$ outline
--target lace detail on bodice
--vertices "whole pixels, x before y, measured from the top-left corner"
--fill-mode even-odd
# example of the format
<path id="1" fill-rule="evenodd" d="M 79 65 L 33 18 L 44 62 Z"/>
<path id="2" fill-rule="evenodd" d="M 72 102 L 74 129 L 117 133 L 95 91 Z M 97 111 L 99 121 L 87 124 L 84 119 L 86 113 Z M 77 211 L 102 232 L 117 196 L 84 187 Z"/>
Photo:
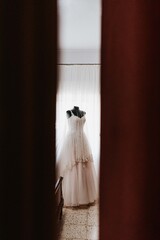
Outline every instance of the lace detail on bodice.
<path id="1" fill-rule="evenodd" d="M 83 130 L 84 125 L 86 120 L 85 118 L 85 114 L 84 116 L 80 118 L 76 116 L 72 113 L 71 117 L 68 119 L 68 123 L 69 131 L 73 133 L 77 133 L 77 134 L 82 132 Z"/>

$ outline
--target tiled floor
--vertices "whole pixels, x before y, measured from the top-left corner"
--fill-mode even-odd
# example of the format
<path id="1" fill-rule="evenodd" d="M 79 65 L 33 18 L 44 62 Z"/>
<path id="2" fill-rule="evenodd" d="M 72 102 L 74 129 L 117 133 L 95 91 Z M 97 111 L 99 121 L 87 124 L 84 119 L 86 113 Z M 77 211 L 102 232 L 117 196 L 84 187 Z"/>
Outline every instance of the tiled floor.
<path id="1" fill-rule="evenodd" d="M 62 240 L 98 240 L 99 224 L 99 216 L 98 205 L 94 205 L 96 206 L 92 206 L 84 208 L 64 208 L 63 211 L 63 215 L 62 226 L 59 239 Z"/>

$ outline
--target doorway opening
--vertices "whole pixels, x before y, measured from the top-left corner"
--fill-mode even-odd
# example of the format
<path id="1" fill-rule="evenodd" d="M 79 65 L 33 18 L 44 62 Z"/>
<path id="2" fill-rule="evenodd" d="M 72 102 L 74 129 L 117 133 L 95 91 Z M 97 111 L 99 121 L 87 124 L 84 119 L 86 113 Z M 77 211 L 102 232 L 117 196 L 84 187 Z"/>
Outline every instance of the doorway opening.
<path id="1" fill-rule="evenodd" d="M 82 124 L 84 118 L 76 119 L 76 129 L 82 127 L 79 125 L 83 125 L 83 132 L 87 139 L 87 144 L 89 145 L 90 153 L 92 154 L 91 161 L 95 170 L 96 180 L 96 187 L 97 197 L 95 202 L 90 201 L 90 204 L 79 204 L 74 207 L 74 201 L 70 206 L 64 205 L 62 216 L 62 227 L 60 235 L 60 238 L 98 239 L 99 225 L 99 176 L 100 154 L 100 70 L 100 66 L 101 14 L 101 1 L 99 0 L 76 1 L 72 0 L 59 0 L 58 4 L 59 24 L 59 43 L 58 54 L 59 58 L 57 67 L 59 76 L 57 92 L 56 111 L 56 138 L 57 174 L 57 178 L 61 176 L 61 171 L 59 171 L 61 165 L 65 166 L 67 160 L 68 152 L 70 152 L 70 147 L 68 147 L 68 151 L 63 152 L 64 144 L 67 135 L 70 130 L 70 123 L 72 114 L 75 115 L 74 109 L 78 108 L 81 112 L 85 113 L 85 124 Z M 62 184 L 64 197 L 66 197 L 65 191 L 69 192 L 72 185 L 68 179 L 68 189 L 66 185 L 67 178 L 64 174 Z M 93 183 L 87 183 L 86 179 L 87 177 L 78 171 L 77 175 L 81 177 L 82 184 L 88 184 L 88 190 L 93 187 Z M 84 145 L 83 149 L 89 149 L 86 146 L 86 142 L 78 142 L 78 147 L 75 149 L 80 149 L 79 146 Z M 77 227 L 82 230 L 78 231 L 77 232 Z M 69 111 L 70 116 L 66 115 Z M 86 165 L 83 161 L 82 166 Z M 74 178 L 73 176 L 73 182 L 76 182 Z M 92 192 L 87 195 L 92 195 Z M 73 149 L 75 153 L 77 150 Z M 82 195 L 84 195 L 82 189 Z M 85 152 L 89 150 L 84 150 Z M 60 164 L 62 162 L 65 164 Z"/>

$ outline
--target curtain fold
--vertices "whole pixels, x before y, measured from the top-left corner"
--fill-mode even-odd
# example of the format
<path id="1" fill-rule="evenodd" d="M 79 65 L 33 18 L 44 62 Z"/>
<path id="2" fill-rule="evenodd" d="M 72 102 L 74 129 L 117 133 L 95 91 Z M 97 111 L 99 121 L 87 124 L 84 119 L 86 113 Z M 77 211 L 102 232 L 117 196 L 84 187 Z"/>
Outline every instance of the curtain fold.
<path id="1" fill-rule="evenodd" d="M 100 185 L 100 240 L 156 240 L 160 239 L 160 231 L 159 227 L 160 211 L 159 207 L 160 197 L 160 177 L 159 173 L 160 163 L 160 150 L 159 146 L 160 140 L 160 66 L 159 58 L 160 54 L 160 36 L 159 32 L 160 16 L 160 5 L 159 1 L 145 1 L 133 0 L 129 1 L 125 0 L 121 1 L 104 0 L 102 3 L 102 38 L 101 59 L 102 63 L 101 82 L 101 106 L 102 110 L 101 119 L 101 146 Z"/>
<path id="2" fill-rule="evenodd" d="M 57 77 L 56 69 L 57 23 L 56 14 L 57 12 L 56 1 L 47 1 L 37 2 L 30 0 L 24 0 L 12 2 L 1 1 L 1 43 L 1 75 L 0 79 L 1 103 L 1 116 L 0 120 L 1 130 L 1 157 L 0 175 L 1 181 L 0 216 L 1 223 L 0 234 L 0 239 L 5 240 L 15 239 L 18 240 L 39 240 L 44 239 L 51 240 L 56 239 L 54 186 L 55 184 L 54 165 L 55 157 L 55 128 L 54 130 L 55 114 L 56 79 Z"/>

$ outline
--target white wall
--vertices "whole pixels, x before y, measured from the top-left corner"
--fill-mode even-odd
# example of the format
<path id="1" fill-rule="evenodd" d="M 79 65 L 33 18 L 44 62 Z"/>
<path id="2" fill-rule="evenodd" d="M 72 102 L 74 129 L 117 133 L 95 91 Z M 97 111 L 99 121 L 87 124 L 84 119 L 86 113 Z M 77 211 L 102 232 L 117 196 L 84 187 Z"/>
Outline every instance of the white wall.
<path id="1" fill-rule="evenodd" d="M 99 63 L 100 55 L 99 57 L 100 49 L 100 42 L 101 36 L 100 38 L 101 15 L 101 0 L 58 0 L 59 18 L 59 54 L 61 63 L 89 63 L 91 60 L 91 63 Z"/>

